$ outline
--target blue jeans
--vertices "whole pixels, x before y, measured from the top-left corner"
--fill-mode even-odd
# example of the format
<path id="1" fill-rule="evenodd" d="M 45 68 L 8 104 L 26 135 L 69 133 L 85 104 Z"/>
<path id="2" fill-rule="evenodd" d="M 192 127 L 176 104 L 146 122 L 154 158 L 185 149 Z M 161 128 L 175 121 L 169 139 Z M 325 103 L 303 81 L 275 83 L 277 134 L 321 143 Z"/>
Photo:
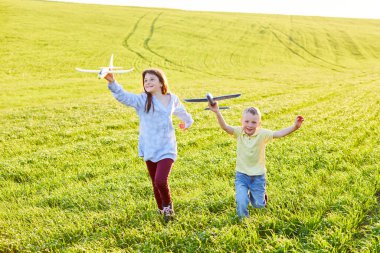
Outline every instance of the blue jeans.
<path id="1" fill-rule="evenodd" d="M 265 199 L 266 185 L 266 174 L 254 176 L 250 176 L 240 172 L 236 172 L 235 184 L 236 194 L 237 213 L 240 218 L 249 217 L 248 211 L 248 207 L 249 201 L 253 207 L 257 208 L 261 208 L 265 207 L 266 203 Z"/>

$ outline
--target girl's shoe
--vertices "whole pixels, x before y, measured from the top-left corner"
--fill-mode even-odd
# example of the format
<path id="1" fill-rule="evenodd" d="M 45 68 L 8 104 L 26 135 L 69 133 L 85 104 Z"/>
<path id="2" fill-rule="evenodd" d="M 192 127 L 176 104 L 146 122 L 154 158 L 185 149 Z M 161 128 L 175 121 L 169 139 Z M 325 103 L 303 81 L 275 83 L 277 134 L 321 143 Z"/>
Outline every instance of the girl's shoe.
<path id="1" fill-rule="evenodd" d="M 173 208 L 172 204 L 169 204 L 169 205 L 163 208 L 164 220 L 166 222 L 167 222 L 172 219 L 173 219 L 175 214 L 174 212 L 174 208 Z"/>

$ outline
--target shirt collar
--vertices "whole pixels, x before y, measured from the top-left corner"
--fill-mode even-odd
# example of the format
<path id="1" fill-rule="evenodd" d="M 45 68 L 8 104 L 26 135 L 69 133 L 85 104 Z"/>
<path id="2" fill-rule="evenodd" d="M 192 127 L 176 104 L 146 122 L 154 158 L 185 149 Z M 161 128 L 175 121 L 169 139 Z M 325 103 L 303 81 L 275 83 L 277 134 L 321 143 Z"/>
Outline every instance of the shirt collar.
<path id="1" fill-rule="evenodd" d="M 253 135 L 249 136 L 249 135 L 245 133 L 244 129 L 242 127 L 242 135 L 245 136 L 250 137 L 248 138 L 253 137 L 254 137 L 258 135 L 261 129 L 260 127 Z"/>

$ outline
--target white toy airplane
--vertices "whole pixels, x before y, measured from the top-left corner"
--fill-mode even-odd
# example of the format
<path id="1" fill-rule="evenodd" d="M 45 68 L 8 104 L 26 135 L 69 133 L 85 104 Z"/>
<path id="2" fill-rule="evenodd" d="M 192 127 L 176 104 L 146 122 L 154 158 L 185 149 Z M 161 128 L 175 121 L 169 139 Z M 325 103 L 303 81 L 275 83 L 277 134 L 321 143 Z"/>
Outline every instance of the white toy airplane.
<path id="1" fill-rule="evenodd" d="M 212 106 L 215 105 L 215 101 L 217 101 L 227 99 L 235 98 L 241 96 L 241 94 L 235 94 L 220 96 L 214 97 L 209 93 L 207 93 L 205 98 L 191 99 L 184 99 L 184 101 L 189 102 L 207 102 L 211 104 Z M 219 109 L 228 109 L 231 107 L 221 106 L 223 107 L 219 107 Z M 205 110 L 209 110 L 209 108 L 205 108 Z"/>
<path id="2" fill-rule="evenodd" d="M 98 73 L 98 78 L 101 79 L 105 77 L 108 73 L 126 73 L 131 72 L 134 68 L 129 69 L 125 70 L 121 69 L 123 67 L 114 67 L 113 64 L 113 55 L 112 53 L 110 61 L 110 65 L 107 67 L 100 67 L 100 71 L 98 70 L 90 70 L 86 69 L 76 68 L 76 70 L 80 72 L 93 73 Z M 115 70 L 116 69 L 118 70 Z"/>

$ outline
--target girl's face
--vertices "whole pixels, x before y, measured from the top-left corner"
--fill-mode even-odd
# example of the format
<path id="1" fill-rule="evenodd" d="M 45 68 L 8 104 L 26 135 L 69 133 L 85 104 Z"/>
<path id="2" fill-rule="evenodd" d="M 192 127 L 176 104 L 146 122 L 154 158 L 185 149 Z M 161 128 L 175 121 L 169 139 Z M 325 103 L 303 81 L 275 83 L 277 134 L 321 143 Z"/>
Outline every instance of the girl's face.
<path id="1" fill-rule="evenodd" d="M 244 131 L 248 136 L 252 136 L 260 126 L 261 122 L 259 115 L 253 115 L 252 113 L 246 112 L 248 113 L 244 113 L 242 119 L 242 126 Z"/>
<path id="2" fill-rule="evenodd" d="M 162 93 L 161 89 L 162 85 L 159 80 L 159 79 L 156 75 L 148 73 L 146 73 L 144 79 L 144 83 L 143 83 L 145 91 L 151 93 L 152 95 L 156 94 L 160 94 Z"/>

